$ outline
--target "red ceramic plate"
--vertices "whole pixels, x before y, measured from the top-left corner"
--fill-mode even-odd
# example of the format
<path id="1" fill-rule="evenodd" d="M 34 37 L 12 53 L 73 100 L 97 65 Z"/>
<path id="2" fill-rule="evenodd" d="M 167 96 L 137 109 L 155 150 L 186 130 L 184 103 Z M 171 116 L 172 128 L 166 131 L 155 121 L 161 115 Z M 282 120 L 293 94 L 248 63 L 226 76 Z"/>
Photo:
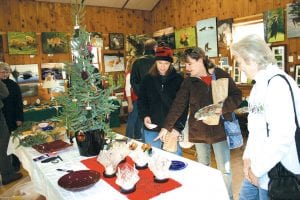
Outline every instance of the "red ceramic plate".
<path id="1" fill-rule="evenodd" d="M 71 172 L 61 177 L 58 181 L 58 185 L 63 188 L 67 190 L 74 191 L 78 191 L 86 189 L 90 187 L 96 183 L 100 178 L 100 173 L 96 171 L 92 170 L 81 170 L 77 171 Z"/>
<path id="2" fill-rule="evenodd" d="M 56 140 L 54 141 L 45 143 L 37 145 L 33 145 L 32 148 L 33 148 L 39 152 L 43 154 L 46 153 L 50 153 L 64 149 L 72 145 L 72 144 L 67 143 L 61 140 Z"/>

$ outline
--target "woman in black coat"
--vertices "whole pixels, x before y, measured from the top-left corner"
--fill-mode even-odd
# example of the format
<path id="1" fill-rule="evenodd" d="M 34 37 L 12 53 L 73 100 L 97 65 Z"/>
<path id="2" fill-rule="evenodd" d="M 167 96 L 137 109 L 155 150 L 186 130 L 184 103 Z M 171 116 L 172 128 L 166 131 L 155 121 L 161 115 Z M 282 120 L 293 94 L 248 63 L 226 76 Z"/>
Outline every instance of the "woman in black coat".
<path id="1" fill-rule="evenodd" d="M 17 127 L 21 125 L 24 120 L 23 115 L 23 109 L 22 96 L 20 88 L 18 84 L 9 78 L 9 77 L 11 70 L 8 64 L 4 63 L 1 63 L 0 68 L 1 72 L 0 76 L 0 80 L 5 84 L 9 92 L 8 96 L 2 100 L 4 105 L 2 109 L 3 114 L 5 117 L 7 126 L 9 130 L 9 132 L 11 132 L 17 129 Z M 18 171 L 20 167 L 20 163 L 17 157 L 13 155 L 12 159 L 13 163 L 13 165 L 17 171 Z"/>
<path id="2" fill-rule="evenodd" d="M 162 126 L 172 104 L 183 80 L 183 77 L 175 71 L 171 64 L 172 62 L 172 50 L 167 47 L 158 47 L 156 53 L 156 59 L 155 63 L 152 67 L 149 72 L 142 81 L 138 97 L 138 105 L 139 115 L 142 119 L 144 123 L 144 131 L 145 143 L 151 144 L 153 147 L 161 148 L 161 141 L 153 141 L 157 136 Z M 184 127 L 187 114 L 186 112 L 177 122 L 172 133 L 173 137 L 178 137 L 180 132 Z M 177 150 L 176 154 L 182 155 L 182 152 L 177 144 Z"/>

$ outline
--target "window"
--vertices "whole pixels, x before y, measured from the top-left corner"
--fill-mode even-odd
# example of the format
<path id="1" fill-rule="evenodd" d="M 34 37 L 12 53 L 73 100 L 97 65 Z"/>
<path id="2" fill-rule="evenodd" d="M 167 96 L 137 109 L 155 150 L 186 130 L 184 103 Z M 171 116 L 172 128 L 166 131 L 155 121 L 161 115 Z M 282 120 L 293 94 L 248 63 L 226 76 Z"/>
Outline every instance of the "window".
<path id="1" fill-rule="evenodd" d="M 233 35 L 233 42 L 236 42 L 250 34 L 256 34 L 259 36 L 264 39 L 264 26 L 262 18 L 257 20 L 247 21 L 248 22 L 234 23 L 233 26 L 233 32 L 232 37 Z M 233 75 L 234 79 L 236 82 L 245 83 L 250 83 L 251 81 L 252 80 L 248 80 L 245 74 L 238 68 L 234 65 L 234 69 L 233 70 L 234 74 Z"/>

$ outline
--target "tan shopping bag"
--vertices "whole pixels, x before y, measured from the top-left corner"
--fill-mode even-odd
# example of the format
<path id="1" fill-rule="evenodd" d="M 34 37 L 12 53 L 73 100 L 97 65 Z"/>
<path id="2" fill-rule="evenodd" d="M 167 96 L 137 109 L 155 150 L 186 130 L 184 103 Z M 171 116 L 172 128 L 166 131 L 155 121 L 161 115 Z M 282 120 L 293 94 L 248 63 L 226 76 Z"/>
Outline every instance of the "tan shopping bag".
<path id="1" fill-rule="evenodd" d="M 213 103 L 215 104 L 225 100 L 227 98 L 228 94 L 229 81 L 228 78 L 221 78 L 217 80 L 212 80 L 212 89 Z"/>
<path id="2" fill-rule="evenodd" d="M 170 152 L 176 152 L 177 150 L 177 146 L 178 138 L 174 136 L 175 135 L 170 132 L 169 132 L 165 135 L 165 139 L 163 145 L 163 150 Z"/>
<path id="3" fill-rule="evenodd" d="M 224 101 L 227 97 L 228 95 L 228 78 L 221 78 L 217 80 L 212 80 L 212 89 L 213 103 L 216 104 L 217 104 Z M 206 124 L 211 125 L 217 125 L 219 124 L 220 116 L 218 115 L 214 115 L 204 120 Z"/>

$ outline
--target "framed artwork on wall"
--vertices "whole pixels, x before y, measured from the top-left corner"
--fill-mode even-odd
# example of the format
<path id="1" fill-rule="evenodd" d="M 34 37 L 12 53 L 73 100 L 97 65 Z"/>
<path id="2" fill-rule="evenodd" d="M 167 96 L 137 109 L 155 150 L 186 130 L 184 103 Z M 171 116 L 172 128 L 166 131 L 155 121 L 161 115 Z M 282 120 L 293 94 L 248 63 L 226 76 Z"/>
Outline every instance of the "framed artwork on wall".
<path id="1" fill-rule="evenodd" d="M 51 54 L 68 53 L 69 51 L 69 44 L 68 40 L 67 33 L 61 32 L 43 32 L 41 33 L 42 43 L 42 47 L 43 53 L 47 54 Z"/>
<path id="2" fill-rule="evenodd" d="M 175 30 L 175 37 L 176 49 L 182 48 L 195 47 L 196 45 L 196 34 L 195 27 L 186 27 L 188 28 L 184 28 L 177 30 Z"/>
<path id="3" fill-rule="evenodd" d="M 295 80 L 299 88 L 300 86 L 300 64 L 296 65 L 295 66 Z"/>
<path id="4" fill-rule="evenodd" d="M 300 2 L 297 2 L 293 3 L 287 4 L 286 12 L 287 28 L 287 38 L 291 38 L 300 37 L 300 14 L 299 10 L 300 6 Z"/>
<path id="5" fill-rule="evenodd" d="M 275 58 L 277 62 L 278 67 L 283 70 L 285 71 L 286 61 L 286 45 L 273 45 L 272 47 L 271 45 L 271 50 L 273 51 Z"/>
<path id="6" fill-rule="evenodd" d="M 25 84 L 19 84 L 22 95 L 22 97 L 31 97 L 38 96 L 38 83 L 27 83 Z"/>
<path id="7" fill-rule="evenodd" d="M 264 27 L 265 41 L 269 42 L 267 43 L 274 42 L 284 41 L 285 35 L 285 29 L 284 10 L 283 8 L 277 8 L 279 9 L 271 10 L 264 12 Z"/>
<path id="8" fill-rule="evenodd" d="M 34 32 L 9 32 L 7 33 L 8 41 L 8 46 L 9 54 L 12 55 L 35 55 L 37 54 L 37 50 L 36 33 Z"/>
<path id="9" fill-rule="evenodd" d="M 217 24 L 218 40 L 218 47 L 221 48 L 227 48 L 231 45 L 232 41 L 232 30 L 233 18 L 228 18 L 230 19 L 221 20 L 217 20 Z"/>
<path id="10" fill-rule="evenodd" d="M 112 50 L 120 50 L 124 49 L 124 34 L 120 33 L 109 33 L 109 48 Z"/>
<path id="11" fill-rule="evenodd" d="M 119 52 L 118 54 L 104 54 L 104 66 L 105 72 L 111 72 L 124 71 L 125 69 L 124 58 L 124 54 Z"/>
<path id="12" fill-rule="evenodd" d="M 174 27 L 167 27 L 169 28 L 162 29 L 154 32 L 153 35 L 154 39 L 156 40 L 159 45 L 164 44 L 162 45 L 167 46 L 173 49 L 175 49 L 175 32 Z"/>
<path id="13" fill-rule="evenodd" d="M 221 57 L 220 60 L 220 66 L 229 66 L 229 64 L 228 57 Z"/>
<path id="14" fill-rule="evenodd" d="M 100 32 L 91 32 L 90 35 L 90 43 L 93 47 L 102 48 L 103 48 L 103 42 L 102 33 Z"/>
<path id="15" fill-rule="evenodd" d="M 64 69 L 65 64 L 63 63 L 42 63 L 41 65 L 41 69 L 42 81 L 43 79 L 44 81 L 48 74 L 51 74 L 55 79 L 56 80 L 61 80 L 66 79 L 66 71 Z"/>
<path id="16" fill-rule="evenodd" d="M 216 17 L 211 18 L 206 19 L 198 21 L 197 22 L 196 29 L 197 35 L 197 39 L 198 47 L 199 47 L 204 50 L 207 56 L 210 57 L 217 57 L 218 55 L 217 32 Z"/>
<path id="17" fill-rule="evenodd" d="M 39 80 L 39 75 L 38 64 L 26 64 L 22 65 L 11 65 L 13 79 L 18 83 L 29 83 L 36 82 L 36 84 Z"/>

